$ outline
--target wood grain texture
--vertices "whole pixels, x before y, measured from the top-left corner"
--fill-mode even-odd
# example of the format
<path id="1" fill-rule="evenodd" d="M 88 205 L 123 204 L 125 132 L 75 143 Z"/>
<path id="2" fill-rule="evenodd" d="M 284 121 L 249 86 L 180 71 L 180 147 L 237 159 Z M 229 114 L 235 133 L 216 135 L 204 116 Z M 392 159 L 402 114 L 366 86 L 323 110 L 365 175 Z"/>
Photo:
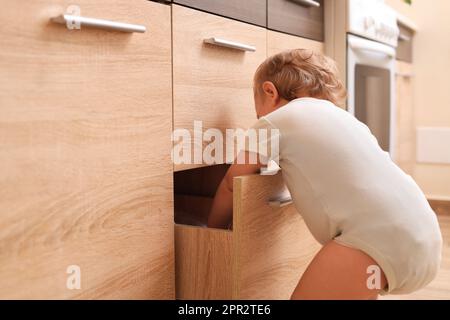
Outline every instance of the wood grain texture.
<path id="1" fill-rule="evenodd" d="M 258 25 L 264 27 L 266 26 L 267 8 L 266 0 L 225 0 L 227 1 L 219 0 L 174 0 L 173 2 L 202 10 L 238 20 Z"/>
<path id="2" fill-rule="evenodd" d="M 233 231 L 197 227 L 177 224 L 175 229 L 176 247 L 176 263 L 177 299 L 288 299 L 306 268 L 321 246 L 312 236 L 301 217 L 292 205 L 284 208 L 273 208 L 268 205 L 268 200 L 279 197 L 285 190 L 281 174 L 274 176 L 262 176 L 256 175 L 234 178 Z M 202 217 L 202 204 L 197 205 L 199 212 L 196 216 L 192 209 L 199 203 L 199 197 L 183 196 L 181 207 L 190 212 L 190 216 Z M 206 197 L 203 204 L 211 204 Z M 187 199 L 191 197 L 191 204 L 186 204 Z"/>
<path id="3" fill-rule="evenodd" d="M 271 199 L 280 197 L 285 189 L 281 173 L 274 176 L 262 176 L 254 175 L 234 178 L 233 242 L 233 299 L 289 299 L 295 287 L 306 268 L 321 246 L 310 233 L 300 215 L 292 205 L 280 209 L 270 207 L 267 202 Z"/>
<path id="4" fill-rule="evenodd" d="M 320 41 L 324 41 L 324 0 L 315 0 L 320 3 L 320 7 L 307 7 L 293 0 L 268 0 L 268 21 L 267 25 L 269 29 L 275 30 L 315 40 Z"/>
<path id="5" fill-rule="evenodd" d="M 232 291 L 232 244 L 232 232 L 226 230 L 212 229 L 182 225 L 176 224 L 175 229 L 176 259 L 176 295 L 177 299 L 230 299 Z"/>
<path id="6" fill-rule="evenodd" d="M 428 201 L 430 205 L 437 215 L 445 215 L 450 217 L 450 199 L 428 199 Z"/>
<path id="7" fill-rule="evenodd" d="M 396 72 L 397 70 L 396 83 L 396 110 L 397 114 L 396 119 L 397 123 L 396 134 L 396 152 L 395 162 L 408 174 L 413 175 L 416 159 L 416 142 L 415 113 L 413 97 L 414 90 L 413 83 L 413 66 L 408 63 L 397 61 Z"/>
<path id="8" fill-rule="evenodd" d="M 128 34 L 91 29 L 69 30 L 64 26 L 48 22 L 50 17 L 63 13 L 71 1 L 61 0 L 29 1 L 2 0 L 0 46 L 0 106 L 2 113 L 0 125 L 0 298 L 51 299 L 79 298 L 92 299 L 112 298 L 167 299 L 174 297 L 173 204 L 170 152 L 171 114 L 171 66 L 170 7 L 145 0 L 80 0 L 76 2 L 85 16 L 146 25 L 148 29 L 145 34 Z M 66 286 L 68 265 L 78 265 L 81 269 L 81 290 L 69 290 Z"/>
<path id="9" fill-rule="evenodd" d="M 294 36 L 274 31 L 268 30 L 267 35 L 268 57 L 278 53 L 286 50 L 297 49 L 308 49 L 324 54 L 324 43 L 296 36 Z"/>
<path id="10" fill-rule="evenodd" d="M 259 64 L 266 59 L 266 29 L 176 5 L 173 5 L 173 91 L 174 129 L 189 129 L 193 139 L 193 125 L 195 120 L 203 121 L 203 132 L 209 128 L 216 128 L 224 132 L 228 128 L 237 128 L 248 129 L 256 120 L 253 98 L 253 75 Z M 245 52 L 233 49 L 225 48 L 203 43 L 203 39 L 215 37 L 250 45 L 257 47 L 255 52 Z M 176 171 L 201 166 L 205 164 L 189 165 L 179 164 L 174 166 Z M 200 139 L 195 139 L 194 144 L 201 147 L 207 144 L 202 142 L 200 133 Z"/>
<path id="11" fill-rule="evenodd" d="M 325 54 L 330 57 L 333 58 L 336 63 L 339 73 L 340 78 L 344 86 L 347 88 L 347 29 L 348 1 L 325 0 L 324 3 L 324 19 L 325 21 L 324 26 Z M 347 102 L 345 102 L 345 110 L 347 107 Z"/>

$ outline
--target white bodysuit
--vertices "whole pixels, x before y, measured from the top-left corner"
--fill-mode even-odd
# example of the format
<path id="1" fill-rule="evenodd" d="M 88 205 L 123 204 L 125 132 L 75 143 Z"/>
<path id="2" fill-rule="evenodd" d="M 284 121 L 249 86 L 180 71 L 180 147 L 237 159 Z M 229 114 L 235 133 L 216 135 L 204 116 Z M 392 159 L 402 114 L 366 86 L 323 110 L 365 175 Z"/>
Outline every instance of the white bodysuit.
<path id="1" fill-rule="evenodd" d="M 312 234 L 322 245 L 333 239 L 341 244 L 362 250 L 374 259 L 385 273 L 389 285 L 382 294 L 391 293 L 398 294 L 409 293 L 425 286 L 436 276 L 441 261 L 442 239 L 436 215 L 430 207 L 424 195 L 413 179 L 402 171 L 391 159 L 388 153 L 382 150 L 366 125 L 359 121 L 352 115 L 328 101 L 312 98 L 299 98 L 259 119 L 253 128 L 279 129 L 279 163 L 286 184 L 292 196 L 294 203 Z"/>

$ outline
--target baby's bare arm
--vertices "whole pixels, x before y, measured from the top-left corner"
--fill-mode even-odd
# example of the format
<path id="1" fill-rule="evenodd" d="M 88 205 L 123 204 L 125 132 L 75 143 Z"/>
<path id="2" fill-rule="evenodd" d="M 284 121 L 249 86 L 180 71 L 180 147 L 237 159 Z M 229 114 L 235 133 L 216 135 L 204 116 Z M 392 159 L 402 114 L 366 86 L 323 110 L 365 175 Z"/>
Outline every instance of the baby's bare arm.
<path id="1" fill-rule="evenodd" d="M 233 178 L 237 176 L 247 175 L 251 174 L 258 173 L 263 164 L 259 163 L 257 164 L 235 164 L 231 165 L 219 186 L 214 199 L 208 219 L 208 227 L 215 228 L 227 228 L 232 218 L 233 206 Z M 250 158 L 247 151 L 246 153 L 246 160 Z"/>

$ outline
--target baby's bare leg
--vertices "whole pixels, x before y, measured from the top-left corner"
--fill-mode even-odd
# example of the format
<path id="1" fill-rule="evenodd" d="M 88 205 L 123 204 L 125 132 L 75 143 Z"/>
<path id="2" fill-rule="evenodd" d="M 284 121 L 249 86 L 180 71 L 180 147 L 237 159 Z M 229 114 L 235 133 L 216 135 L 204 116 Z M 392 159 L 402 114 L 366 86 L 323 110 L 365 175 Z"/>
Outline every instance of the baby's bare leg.
<path id="1" fill-rule="evenodd" d="M 367 280 L 372 274 L 367 271 L 369 266 L 377 266 L 377 263 L 369 256 L 362 251 L 341 245 L 334 241 L 331 241 L 322 248 L 310 264 L 300 280 L 292 295 L 291 299 L 351 299 L 376 299 L 381 289 L 373 289 L 368 287 Z M 384 288 L 387 283 L 384 273 L 381 270 L 380 277 L 380 288 Z"/>

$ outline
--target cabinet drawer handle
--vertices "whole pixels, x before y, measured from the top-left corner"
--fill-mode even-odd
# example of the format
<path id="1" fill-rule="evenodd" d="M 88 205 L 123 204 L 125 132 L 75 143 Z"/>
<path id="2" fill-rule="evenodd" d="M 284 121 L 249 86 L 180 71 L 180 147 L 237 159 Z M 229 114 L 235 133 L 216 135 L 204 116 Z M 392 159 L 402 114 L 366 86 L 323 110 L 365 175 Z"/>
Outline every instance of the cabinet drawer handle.
<path id="1" fill-rule="evenodd" d="M 396 76 L 407 78 L 412 78 L 414 77 L 414 73 L 408 73 L 396 72 Z"/>
<path id="2" fill-rule="evenodd" d="M 51 21 L 62 24 L 83 26 L 102 29 L 109 30 L 119 31 L 124 32 L 131 33 L 135 32 L 142 33 L 146 32 L 146 27 L 142 25 L 131 24 L 99 19 L 67 14 L 61 14 L 61 15 L 51 18 Z"/>
<path id="3" fill-rule="evenodd" d="M 411 41 L 411 38 L 408 36 L 403 34 L 399 34 L 398 39 L 399 41 L 403 41 L 407 42 Z"/>
<path id="4" fill-rule="evenodd" d="M 267 203 L 272 207 L 277 208 L 281 208 L 289 205 L 293 203 L 292 198 L 290 197 L 287 198 L 275 200 L 271 200 Z"/>
<path id="5" fill-rule="evenodd" d="M 269 176 L 276 175 L 279 171 L 281 169 L 277 168 L 273 169 L 265 168 L 261 167 L 263 168 L 260 168 L 260 175 L 265 176 Z"/>
<path id="6" fill-rule="evenodd" d="M 310 7 L 320 7 L 320 3 L 316 1 L 312 0 L 290 0 L 297 3 L 303 6 Z"/>
<path id="7" fill-rule="evenodd" d="M 281 169 L 278 165 L 274 160 L 270 160 L 266 167 L 261 167 L 260 170 L 260 175 L 267 176 L 269 176 L 276 175 Z"/>
<path id="8" fill-rule="evenodd" d="M 219 46 L 224 47 L 235 49 L 243 51 L 248 51 L 252 52 L 256 51 L 256 47 L 236 42 L 218 38 L 214 37 L 211 38 L 205 39 L 204 38 L 204 43 L 206 43 Z"/>
<path id="9" fill-rule="evenodd" d="M 391 47 L 384 45 L 380 43 L 370 42 L 361 38 L 352 37 L 354 38 L 349 38 L 348 43 L 350 47 L 351 48 L 361 52 L 367 51 L 379 53 L 386 55 L 390 57 L 395 57 L 396 53 L 395 49 Z"/>

